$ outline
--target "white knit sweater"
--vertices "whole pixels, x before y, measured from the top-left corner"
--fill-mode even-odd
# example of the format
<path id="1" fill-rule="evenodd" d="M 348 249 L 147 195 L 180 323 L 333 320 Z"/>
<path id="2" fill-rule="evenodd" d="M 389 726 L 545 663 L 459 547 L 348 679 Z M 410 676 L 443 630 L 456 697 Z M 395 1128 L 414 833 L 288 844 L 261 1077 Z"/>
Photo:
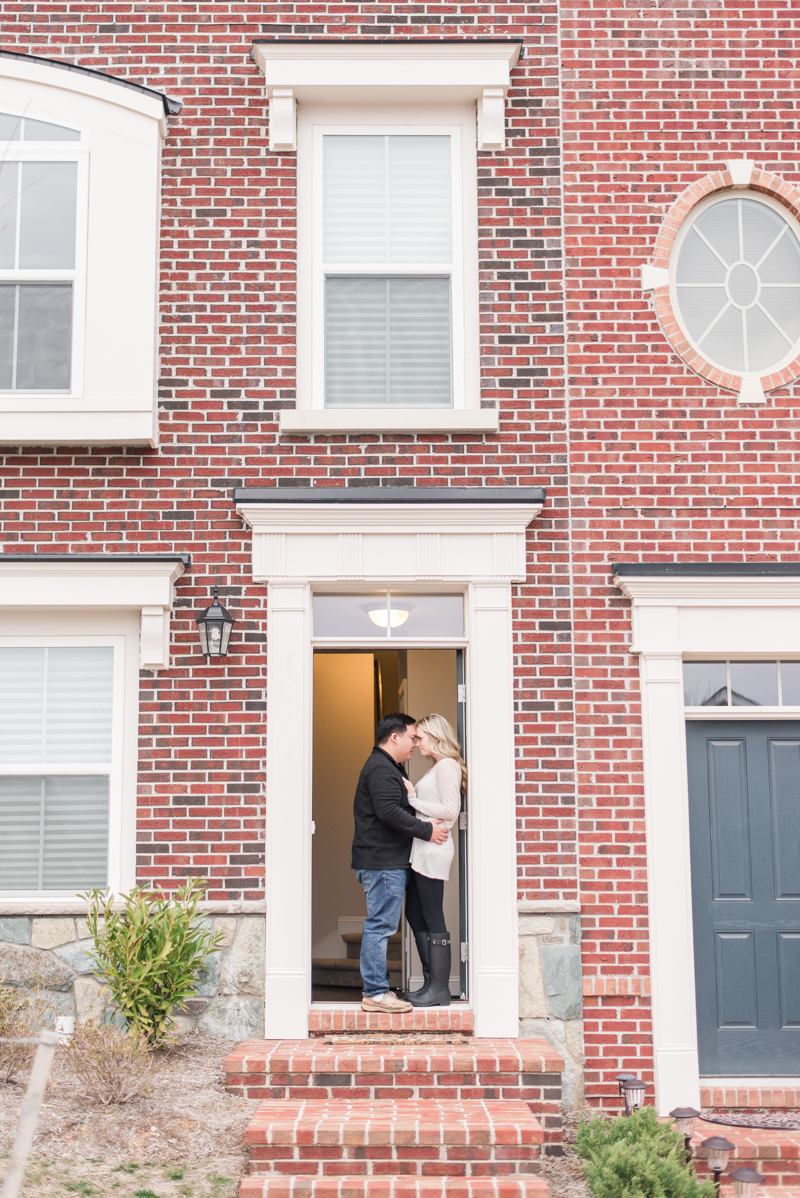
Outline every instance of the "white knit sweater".
<path id="1" fill-rule="evenodd" d="M 433 819 L 440 819 L 451 829 L 458 817 L 461 803 L 461 768 L 458 762 L 452 758 L 442 758 L 423 777 L 416 785 L 416 795 L 409 800 L 420 818 L 429 822 Z M 454 839 L 452 833 L 447 841 L 440 845 L 414 838 L 410 859 L 411 869 L 427 877 L 448 880 L 450 867 L 454 854 Z"/>

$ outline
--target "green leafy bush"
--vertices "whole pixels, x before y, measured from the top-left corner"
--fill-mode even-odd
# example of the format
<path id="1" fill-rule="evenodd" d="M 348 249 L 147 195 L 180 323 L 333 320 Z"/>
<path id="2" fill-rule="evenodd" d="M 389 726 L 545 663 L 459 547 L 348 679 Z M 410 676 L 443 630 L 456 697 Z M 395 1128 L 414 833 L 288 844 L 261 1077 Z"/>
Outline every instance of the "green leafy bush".
<path id="1" fill-rule="evenodd" d="M 654 1140 L 626 1138 L 609 1144 L 586 1164 L 586 1178 L 594 1198 L 714 1198 L 715 1188 L 710 1179 L 699 1183 L 692 1167 L 681 1160 L 675 1151 L 668 1155 L 660 1155 L 654 1148 Z"/>
<path id="2" fill-rule="evenodd" d="M 204 890 L 198 880 L 191 880 L 176 892 L 169 894 L 136 887 L 122 897 L 124 911 L 113 912 L 114 898 L 110 892 L 94 890 L 82 896 L 89 904 L 88 925 L 95 942 L 96 971 L 102 978 L 126 1024 L 155 1046 L 167 1039 L 171 1031 L 172 1009 L 195 994 L 198 981 L 197 973 L 220 941 L 203 922 L 196 909 Z"/>
<path id="3" fill-rule="evenodd" d="M 645 1143 L 651 1152 L 660 1157 L 667 1157 L 676 1152 L 680 1160 L 685 1138 L 671 1125 L 660 1121 L 654 1107 L 643 1107 L 636 1110 L 629 1116 L 620 1116 L 611 1122 L 598 1117 L 580 1125 L 576 1139 L 577 1150 L 582 1157 L 595 1159 L 613 1144 L 623 1142 L 634 1144 Z"/>
<path id="4" fill-rule="evenodd" d="M 685 1158 L 684 1137 L 672 1125 L 660 1121 L 654 1108 L 645 1107 L 611 1121 L 596 1117 L 580 1126 L 576 1140 L 577 1151 L 586 1161 L 586 1179 L 594 1198 L 716 1198 L 712 1181 L 698 1182 L 692 1166 Z"/>

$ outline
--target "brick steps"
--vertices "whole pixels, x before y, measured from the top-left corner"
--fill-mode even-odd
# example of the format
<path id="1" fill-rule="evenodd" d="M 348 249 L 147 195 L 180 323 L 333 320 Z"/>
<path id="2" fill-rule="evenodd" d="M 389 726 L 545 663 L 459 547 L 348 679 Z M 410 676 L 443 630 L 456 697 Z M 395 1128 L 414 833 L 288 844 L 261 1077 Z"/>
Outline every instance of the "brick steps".
<path id="1" fill-rule="evenodd" d="M 347 1100 L 266 1101 L 259 1107 L 244 1136 L 250 1151 L 251 1173 L 317 1176 L 398 1175 L 475 1178 L 538 1173 L 544 1133 L 525 1101 L 401 1100 Z"/>
<path id="2" fill-rule="evenodd" d="M 692 1148 L 698 1176 L 703 1177 L 710 1175 L 705 1160 L 705 1152 L 700 1146 L 702 1140 L 714 1136 L 723 1136 L 735 1145 L 726 1173 L 741 1167 L 750 1167 L 765 1176 L 765 1188 L 780 1187 L 782 1197 L 786 1194 L 787 1187 L 800 1188 L 800 1131 L 792 1131 L 745 1128 L 698 1121 L 695 1134 L 692 1139 Z"/>
<path id="3" fill-rule="evenodd" d="M 754 1085 L 742 1086 L 719 1084 L 701 1087 L 701 1105 L 704 1110 L 790 1109 L 795 1110 L 800 1109 L 800 1086 L 797 1081 L 791 1082 L 787 1079 L 787 1085 L 765 1086 Z"/>
<path id="4" fill-rule="evenodd" d="M 454 1004 L 447 1008 L 418 1009 L 403 1015 L 391 1015 L 363 1011 L 358 1003 L 350 1005 L 338 1004 L 329 1006 L 322 1004 L 312 1005 L 309 1015 L 309 1037 L 325 1036 L 335 1033 L 390 1033 L 396 1036 L 412 1033 L 457 1033 L 463 1035 L 473 1035 L 473 1011 L 464 1004 Z"/>
<path id="5" fill-rule="evenodd" d="M 300 1099 L 329 1100 L 523 1100 L 543 1126 L 550 1154 L 560 1152 L 562 1115 L 561 1104 L 561 1076 L 564 1060 L 545 1040 L 524 1040 L 471 1038 L 460 1043 L 363 1043 L 355 1037 L 347 1043 L 318 1040 L 246 1041 L 227 1057 L 224 1065 L 227 1089 L 241 1097 L 277 1100 Z"/>
<path id="6" fill-rule="evenodd" d="M 545 1181 L 536 1176 L 463 1178 L 459 1177 L 425 1177 L 401 1175 L 321 1177 L 267 1175 L 243 1178 L 238 1198 L 548 1198 L 548 1187 Z"/>

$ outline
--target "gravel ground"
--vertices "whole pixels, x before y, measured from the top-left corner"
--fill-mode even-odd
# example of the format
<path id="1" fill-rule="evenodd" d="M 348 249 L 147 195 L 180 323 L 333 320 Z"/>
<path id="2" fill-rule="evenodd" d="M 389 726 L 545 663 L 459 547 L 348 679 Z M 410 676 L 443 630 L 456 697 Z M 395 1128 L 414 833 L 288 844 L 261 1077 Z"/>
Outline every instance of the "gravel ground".
<path id="1" fill-rule="evenodd" d="M 577 1111 L 564 1111 L 564 1156 L 543 1158 L 542 1175 L 548 1184 L 551 1198 L 587 1198 L 588 1192 L 581 1160 L 574 1147 L 575 1137 L 581 1113 Z"/>
<path id="2" fill-rule="evenodd" d="M 164 1063 L 153 1079 L 151 1093 L 123 1105 L 103 1107 L 81 1096 L 71 1075 L 57 1064 L 43 1105 L 23 1198 L 69 1198 L 69 1194 L 123 1198 L 234 1198 L 245 1167 L 244 1130 L 259 1102 L 230 1096 L 224 1091 L 222 1061 L 236 1044 L 192 1032 L 181 1039 L 176 1047 L 164 1056 Z M 17 1082 L 0 1087 L 0 1175 L 12 1142 L 27 1080 L 22 1075 Z"/>

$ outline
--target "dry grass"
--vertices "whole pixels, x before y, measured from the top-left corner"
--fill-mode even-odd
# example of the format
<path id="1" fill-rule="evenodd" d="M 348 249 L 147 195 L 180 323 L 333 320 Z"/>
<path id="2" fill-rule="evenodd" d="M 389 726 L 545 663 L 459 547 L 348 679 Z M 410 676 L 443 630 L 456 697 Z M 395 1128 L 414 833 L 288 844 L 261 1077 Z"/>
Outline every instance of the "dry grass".
<path id="1" fill-rule="evenodd" d="M 236 1044 L 191 1032 L 164 1056 L 163 1066 L 153 1075 L 151 1094 L 137 1097 L 122 1106 L 103 1106 L 86 1099 L 63 1062 L 58 1060 L 41 1115 L 23 1198 L 106 1198 L 234 1198 L 246 1163 L 243 1133 L 259 1102 L 233 1097 L 224 1091 L 222 1061 Z M 20 1074 L 17 1084 L 0 1085 L 0 1155 L 9 1153 L 27 1079 Z M 6 1163 L 0 1158 L 0 1175 Z"/>

